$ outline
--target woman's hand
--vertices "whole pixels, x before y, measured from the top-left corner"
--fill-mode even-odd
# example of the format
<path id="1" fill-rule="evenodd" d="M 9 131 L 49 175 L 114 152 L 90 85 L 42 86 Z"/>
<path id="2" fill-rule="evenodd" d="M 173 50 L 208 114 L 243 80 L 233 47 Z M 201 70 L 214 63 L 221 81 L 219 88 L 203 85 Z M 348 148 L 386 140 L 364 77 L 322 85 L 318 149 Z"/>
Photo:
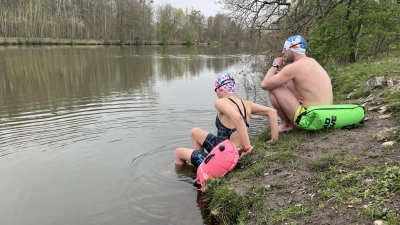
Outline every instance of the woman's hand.
<path id="1" fill-rule="evenodd" d="M 239 159 L 240 159 L 244 156 L 252 152 L 253 148 L 252 146 L 248 147 L 242 147 L 243 151 L 241 155 L 240 153 Z"/>

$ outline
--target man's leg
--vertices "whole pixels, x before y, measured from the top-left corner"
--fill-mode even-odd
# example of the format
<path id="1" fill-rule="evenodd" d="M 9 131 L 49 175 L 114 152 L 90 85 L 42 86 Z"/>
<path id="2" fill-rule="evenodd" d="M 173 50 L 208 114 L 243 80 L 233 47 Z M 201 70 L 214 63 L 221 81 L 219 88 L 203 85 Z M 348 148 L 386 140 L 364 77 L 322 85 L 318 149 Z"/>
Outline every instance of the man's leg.
<path id="1" fill-rule="evenodd" d="M 274 89 L 269 92 L 269 97 L 271 102 L 273 106 L 277 111 L 278 115 L 281 119 L 281 123 L 278 128 L 278 131 L 281 132 L 292 130 L 294 126 L 294 116 L 298 107 L 301 104 L 298 100 L 298 93 L 295 89 L 292 83 L 287 83 L 289 84 Z"/>
<path id="2" fill-rule="evenodd" d="M 283 110 L 280 106 L 278 101 L 274 95 L 269 91 L 268 93 L 270 101 L 274 109 L 276 109 L 278 115 L 281 120 L 281 122 L 279 126 L 278 127 L 278 132 L 282 132 L 287 130 L 288 123 L 291 123 L 288 121 L 290 121 L 287 117 Z"/>

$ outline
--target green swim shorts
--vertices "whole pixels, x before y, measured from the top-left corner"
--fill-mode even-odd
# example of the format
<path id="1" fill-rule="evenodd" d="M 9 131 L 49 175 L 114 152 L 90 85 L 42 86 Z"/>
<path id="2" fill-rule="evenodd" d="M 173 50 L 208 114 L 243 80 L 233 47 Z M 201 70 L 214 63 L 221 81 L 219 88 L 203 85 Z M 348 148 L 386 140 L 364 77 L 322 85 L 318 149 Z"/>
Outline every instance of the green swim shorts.
<path id="1" fill-rule="evenodd" d="M 294 123 L 296 126 L 300 126 L 301 127 L 299 124 L 300 121 L 302 116 L 302 113 L 307 111 L 308 110 L 301 105 L 298 106 L 300 107 L 298 107 L 294 116 Z"/>

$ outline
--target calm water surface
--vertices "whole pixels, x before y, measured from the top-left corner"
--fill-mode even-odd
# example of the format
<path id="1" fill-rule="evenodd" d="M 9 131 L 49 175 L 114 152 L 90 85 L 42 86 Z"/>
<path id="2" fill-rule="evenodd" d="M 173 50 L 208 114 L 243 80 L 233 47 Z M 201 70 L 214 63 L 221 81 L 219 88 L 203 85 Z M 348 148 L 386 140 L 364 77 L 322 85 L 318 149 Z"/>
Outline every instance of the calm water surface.
<path id="1" fill-rule="evenodd" d="M 216 77 L 223 72 L 230 72 L 236 76 L 239 84 L 237 91 L 239 97 L 268 105 L 266 93 L 260 89 L 259 74 L 253 72 L 254 68 L 264 63 L 263 58 L 251 57 L 239 50 L 189 47 L 12 47 L 0 48 L 0 224 L 14 225 L 25 224 L 35 225 L 58 224 L 211 224 L 197 200 L 197 193 L 192 185 L 195 174 L 194 167 L 174 168 L 174 150 L 178 147 L 191 147 L 189 134 L 192 127 L 199 127 L 215 133 L 214 124 L 216 113 L 213 103 L 216 99 L 214 84 Z M 265 118 L 251 117 L 251 137 L 255 138 L 269 124 Z"/>

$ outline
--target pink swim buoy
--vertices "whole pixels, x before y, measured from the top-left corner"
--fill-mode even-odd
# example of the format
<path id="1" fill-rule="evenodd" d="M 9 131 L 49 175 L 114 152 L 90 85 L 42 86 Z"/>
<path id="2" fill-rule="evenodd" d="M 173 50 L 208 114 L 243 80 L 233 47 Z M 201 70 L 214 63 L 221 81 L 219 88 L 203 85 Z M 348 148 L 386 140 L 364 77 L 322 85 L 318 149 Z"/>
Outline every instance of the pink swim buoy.
<path id="1" fill-rule="evenodd" d="M 197 169 L 197 176 L 193 184 L 199 190 L 204 191 L 205 181 L 210 180 L 215 177 L 218 178 L 223 176 L 230 171 L 235 167 L 237 163 L 239 158 L 239 154 L 237 149 L 235 145 L 229 140 L 225 140 L 214 147 Z"/>

